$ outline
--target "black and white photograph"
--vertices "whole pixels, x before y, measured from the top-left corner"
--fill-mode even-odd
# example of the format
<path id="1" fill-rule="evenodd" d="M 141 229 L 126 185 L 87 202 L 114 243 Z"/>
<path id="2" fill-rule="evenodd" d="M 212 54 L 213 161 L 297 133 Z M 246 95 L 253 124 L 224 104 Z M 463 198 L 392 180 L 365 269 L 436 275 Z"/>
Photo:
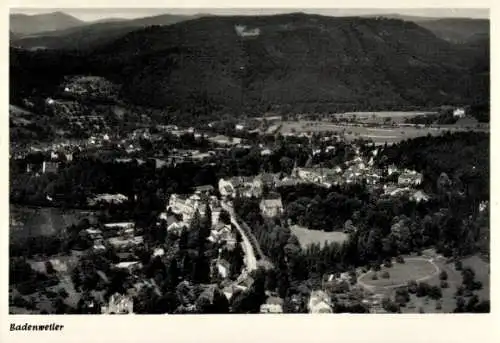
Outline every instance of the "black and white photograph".
<path id="1" fill-rule="evenodd" d="M 9 159 L 8 310 L 11 315 L 79 315 L 324 314 L 429 314 L 490 313 L 490 10 L 482 8 L 326 8 L 322 9 L 166 8 L 9 8 Z"/>

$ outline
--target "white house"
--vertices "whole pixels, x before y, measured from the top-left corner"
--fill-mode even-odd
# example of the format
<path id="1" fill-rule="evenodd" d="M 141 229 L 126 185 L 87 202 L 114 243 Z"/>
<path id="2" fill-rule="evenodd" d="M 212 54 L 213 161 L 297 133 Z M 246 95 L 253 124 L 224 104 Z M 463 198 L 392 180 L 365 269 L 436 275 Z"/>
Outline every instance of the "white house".
<path id="1" fill-rule="evenodd" d="M 132 272 L 138 270 L 142 268 L 142 264 L 138 261 L 128 261 L 124 262 L 120 262 L 116 264 L 115 265 L 116 268 L 120 269 L 124 269 L 130 271 L 128 272 Z"/>
<path id="2" fill-rule="evenodd" d="M 217 271 L 220 277 L 224 279 L 228 277 L 229 275 L 230 270 L 230 266 L 229 262 L 223 259 L 221 259 L 217 261 L 216 264 Z"/>
<path id="3" fill-rule="evenodd" d="M 223 197 L 235 197 L 238 193 L 244 197 L 259 197 L 262 195 L 263 187 L 262 181 L 258 178 L 244 177 L 235 177 L 228 179 L 220 179 L 218 184 L 218 188 L 220 193 Z"/>
<path id="4" fill-rule="evenodd" d="M 268 217 L 276 217 L 280 216 L 283 212 L 283 207 L 281 198 L 279 197 L 280 198 L 266 199 L 261 200 L 260 205 L 260 209 L 263 216 Z"/>
<path id="5" fill-rule="evenodd" d="M 110 229 L 121 229 L 123 230 L 128 229 L 136 227 L 135 226 L 134 222 L 118 222 L 116 223 L 110 223 L 104 224 L 104 227 Z"/>
<path id="6" fill-rule="evenodd" d="M 308 304 L 309 313 L 331 313 L 333 312 L 331 304 L 331 302 L 328 296 L 325 292 L 320 290 L 318 290 L 311 292 L 311 293 Z"/>
<path id="7" fill-rule="evenodd" d="M 422 174 L 415 171 L 409 170 L 405 170 L 398 178 L 398 184 L 402 186 L 416 186 L 421 184 L 423 180 L 423 176 Z"/>
<path id="8" fill-rule="evenodd" d="M 429 200 L 429 196 L 422 191 L 420 190 L 417 191 L 411 195 L 410 199 L 418 203 L 424 201 L 424 202 Z"/>
<path id="9" fill-rule="evenodd" d="M 279 313 L 283 313 L 283 301 L 281 298 L 275 297 L 269 297 L 266 302 L 266 303 L 261 305 L 260 308 L 260 313 L 268 313 L 272 314 Z"/>
<path id="10" fill-rule="evenodd" d="M 387 172 L 389 176 L 398 171 L 398 168 L 393 164 L 389 166 Z"/>
<path id="11" fill-rule="evenodd" d="M 200 196 L 196 194 L 190 196 L 186 195 L 172 194 L 169 200 L 167 209 L 169 209 L 173 212 L 177 214 L 182 214 L 184 220 L 189 220 L 194 214 L 198 210 L 203 215 L 205 208 Z"/>
<path id="12" fill-rule="evenodd" d="M 466 115 L 465 109 L 461 108 L 456 108 L 453 112 L 453 116 L 456 117 L 460 118 L 464 118 Z"/>
<path id="13" fill-rule="evenodd" d="M 186 224 L 183 222 L 175 222 L 171 224 L 170 224 L 167 229 L 167 232 L 179 236 L 186 227 Z"/>
<path id="14" fill-rule="evenodd" d="M 133 299 L 127 296 L 121 295 L 118 293 L 114 293 L 110 298 L 107 306 L 102 306 L 100 311 L 104 314 L 133 314 Z"/>

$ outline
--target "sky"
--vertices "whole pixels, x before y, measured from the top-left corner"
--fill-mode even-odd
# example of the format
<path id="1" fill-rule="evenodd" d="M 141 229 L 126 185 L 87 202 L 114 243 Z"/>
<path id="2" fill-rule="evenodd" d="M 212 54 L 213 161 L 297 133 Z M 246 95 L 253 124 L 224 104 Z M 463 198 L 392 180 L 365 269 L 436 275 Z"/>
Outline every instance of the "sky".
<path id="1" fill-rule="evenodd" d="M 481 18 L 489 18 L 489 9 L 468 9 L 466 8 L 454 9 L 443 8 L 395 9 L 388 8 L 384 9 L 379 8 L 375 9 L 302 9 L 298 8 L 288 9 L 245 9 L 241 8 L 233 9 L 226 8 L 220 9 L 211 9 L 207 8 L 197 9 L 190 9 L 186 8 L 182 9 L 152 8 L 145 9 L 135 8 L 122 9 L 118 8 L 84 8 L 80 9 L 48 8 L 41 9 L 31 8 L 24 8 L 20 9 L 12 8 L 10 13 L 19 13 L 31 15 L 61 11 L 85 21 L 91 21 L 106 18 L 125 18 L 127 19 L 151 16 L 162 14 L 185 14 L 187 15 L 199 13 L 221 15 L 264 15 L 293 12 L 301 12 L 335 16 L 365 15 L 376 14 L 398 14 L 415 16 L 436 17 L 458 17 Z"/>

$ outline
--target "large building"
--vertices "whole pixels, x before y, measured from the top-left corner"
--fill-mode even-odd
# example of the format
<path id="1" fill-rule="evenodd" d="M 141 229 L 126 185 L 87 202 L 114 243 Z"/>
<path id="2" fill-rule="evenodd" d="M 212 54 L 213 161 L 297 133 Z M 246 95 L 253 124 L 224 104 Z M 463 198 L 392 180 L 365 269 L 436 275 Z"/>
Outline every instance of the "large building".
<path id="1" fill-rule="evenodd" d="M 220 179 L 218 186 L 220 194 L 224 197 L 232 198 L 237 196 L 250 197 L 258 197 L 262 196 L 263 190 L 263 183 L 259 178 L 247 177 L 237 176 L 239 177 L 233 177 L 229 179 Z"/>
<path id="2" fill-rule="evenodd" d="M 274 197 L 276 198 L 265 199 L 261 200 L 260 204 L 260 208 L 261 212 L 264 217 L 270 217 L 268 218 L 279 217 L 283 212 L 283 207 L 281 197 Z"/>
<path id="3" fill-rule="evenodd" d="M 192 195 L 186 195 L 172 194 L 167 207 L 167 211 L 170 210 L 175 213 L 183 216 L 184 221 L 188 220 L 193 217 L 194 213 L 198 210 L 201 214 L 205 211 L 205 207 L 200 196 L 196 194 Z"/>
<path id="4" fill-rule="evenodd" d="M 220 212 L 220 201 L 214 196 L 209 196 L 206 194 L 198 194 L 188 195 L 172 194 L 169 200 L 167 207 L 167 213 L 169 210 L 174 213 L 182 215 L 184 222 L 188 222 L 194 215 L 197 210 L 203 217 L 206 211 L 207 202 L 212 212 L 212 223 L 217 222 Z"/>
<path id="5" fill-rule="evenodd" d="M 404 170 L 400 175 L 398 178 L 398 184 L 401 186 L 416 186 L 421 184 L 423 180 L 423 176 L 422 174 L 412 170 Z"/>

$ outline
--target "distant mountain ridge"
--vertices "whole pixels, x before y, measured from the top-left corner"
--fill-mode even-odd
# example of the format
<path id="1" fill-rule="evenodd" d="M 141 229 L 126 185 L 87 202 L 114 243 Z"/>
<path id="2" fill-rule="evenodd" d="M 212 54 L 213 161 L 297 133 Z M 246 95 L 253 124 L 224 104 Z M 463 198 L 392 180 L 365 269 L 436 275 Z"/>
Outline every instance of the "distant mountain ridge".
<path id="1" fill-rule="evenodd" d="M 134 19 L 112 18 L 106 18 L 90 22 L 85 22 L 61 12 L 31 16 L 11 14 L 11 30 L 14 34 L 11 38 L 11 43 L 15 46 L 28 49 L 42 47 L 52 49 L 81 49 L 92 48 L 109 42 L 137 29 L 155 25 L 169 25 L 202 17 L 212 17 L 213 15 L 206 13 L 202 13 L 194 15 L 176 15 L 166 14 Z M 415 22 L 419 25 L 429 30 L 441 38 L 454 43 L 465 43 L 478 39 L 489 37 L 489 19 L 451 18 L 443 18 L 412 16 L 395 14 L 361 15 L 365 18 L 384 18 Z"/>
<path id="2" fill-rule="evenodd" d="M 85 52 L 72 53 L 11 50 L 11 79 L 21 88 L 36 77 L 46 84 L 49 78 L 56 80 L 61 75 L 82 73 L 104 76 L 121 85 L 123 98 L 138 105 L 177 110 L 186 113 L 222 111 L 264 111 L 275 108 L 288 109 L 295 111 L 325 111 L 343 108 L 350 110 L 381 110 L 489 101 L 489 46 L 487 41 L 457 45 L 436 37 L 433 33 L 413 22 L 382 18 L 332 17 L 296 13 L 271 16 L 211 16 L 181 22 L 171 25 L 135 30 L 117 39 Z M 242 36 L 236 28 L 243 26 L 254 35 Z"/>
<path id="3" fill-rule="evenodd" d="M 94 47 L 109 42 L 135 30 L 154 25 L 170 25 L 187 20 L 196 19 L 202 15 L 194 15 L 190 16 L 165 14 L 160 15 L 135 19 L 126 19 L 112 18 L 102 19 L 95 22 L 85 23 L 81 25 L 54 31 L 45 31 L 39 32 L 10 41 L 12 45 L 23 48 L 45 47 L 51 49 L 85 49 Z"/>
<path id="4" fill-rule="evenodd" d="M 10 30 L 17 35 L 23 35 L 46 31 L 53 31 L 62 30 L 83 25 L 87 22 L 83 21 L 63 12 L 52 12 L 54 13 L 32 15 L 20 14 L 10 14 Z"/>

